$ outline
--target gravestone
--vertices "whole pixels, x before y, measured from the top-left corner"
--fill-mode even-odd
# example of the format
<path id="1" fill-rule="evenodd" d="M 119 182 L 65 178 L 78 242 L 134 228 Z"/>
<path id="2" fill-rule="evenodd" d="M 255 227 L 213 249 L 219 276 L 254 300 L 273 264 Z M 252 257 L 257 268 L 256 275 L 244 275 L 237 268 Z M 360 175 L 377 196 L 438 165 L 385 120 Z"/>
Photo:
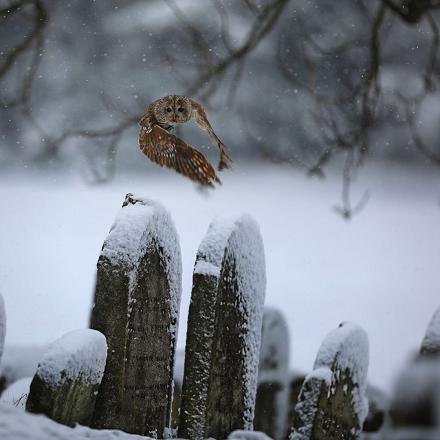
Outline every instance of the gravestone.
<path id="1" fill-rule="evenodd" d="M 393 427 L 399 429 L 406 428 L 410 429 L 416 427 L 425 429 L 428 431 L 434 429 L 440 429 L 440 359 L 433 357 L 425 357 L 415 360 L 401 371 L 396 383 L 390 407 L 390 411 Z"/>
<path id="2" fill-rule="evenodd" d="M 291 440 L 354 440 L 359 438 L 363 424 L 368 412 L 368 402 L 365 395 L 369 353 L 368 337 L 363 329 L 351 323 L 343 323 L 336 329 L 329 333 L 322 343 L 317 355 L 314 366 L 314 371 L 306 377 L 295 410 Z"/>
<path id="3" fill-rule="evenodd" d="M 288 386 L 289 374 L 288 370 L 289 358 L 289 334 L 286 321 L 282 313 L 275 309 L 269 308 L 265 308 L 263 318 L 261 346 L 258 373 L 258 383 L 256 399 L 254 426 L 255 430 L 264 432 L 271 437 L 277 440 L 283 438 L 287 419 L 288 399 Z"/>
<path id="4" fill-rule="evenodd" d="M 105 337 L 99 332 L 89 329 L 84 329 L 69 332 L 51 345 L 47 350 L 39 364 L 35 375 L 31 383 L 26 405 L 26 410 L 33 413 L 44 414 L 55 421 L 68 426 L 73 426 L 77 423 L 86 425 L 90 423 L 99 386 L 103 376 L 106 361 L 107 349 Z"/>
<path id="5" fill-rule="evenodd" d="M 133 434 L 162 437 L 164 430 L 170 426 L 174 365 L 181 287 L 181 260 L 178 236 L 168 212 L 158 203 L 128 194 L 102 249 L 98 264 L 95 300 L 91 318 L 91 327 L 100 331 L 106 336 L 109 348 L 107 364 L 96 405 L 93 426 L 97 428 L 120 429 Z"/>
<path id="6" fill-rule="evenodd" d="M 252 425 L 257 379 L 258 357 L 260 345 L 263 306 L 265 291 L 265 266 L 263 245 L 258 226 L 253 219 L 246 215 L 231 217 L 219 217 L 212 222 L 198 250 L 193 277 L 193 286 L 189 313 L 182 398 L 179 427 L 179 437 L 191 439 L 202 439 L 207 437 L 224 438 L 234 429 L 250 429 Z"/>
<path id="7" fill-rule="evenodd" d="M 421 355 L 440 356 L 440 308 L 438 308 L 434 314 L 427 329 L 426 333 L 422 342 L 421 351 Z"/>

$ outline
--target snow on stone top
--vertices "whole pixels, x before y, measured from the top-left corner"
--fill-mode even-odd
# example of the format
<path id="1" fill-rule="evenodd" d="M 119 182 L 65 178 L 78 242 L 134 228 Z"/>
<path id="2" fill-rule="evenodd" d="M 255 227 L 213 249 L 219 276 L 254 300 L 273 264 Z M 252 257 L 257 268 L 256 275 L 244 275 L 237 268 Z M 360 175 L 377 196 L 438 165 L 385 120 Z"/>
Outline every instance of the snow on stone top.
<path id="1" fill-rule="evenodd" d="M 265 260 L 263 242 L 258 225 L 252 217 L 245 214 L 236 218 L 234 227 L 229 237 L 225 250 L 224 261 L 233 261 L 235 265 L 236 283 L 238 289 L 237 306 L 241 311 L 247 326 L 248 335 L 245 342 L 246 355 L 248 359 L 245 381 L 247 382 L 247 394 L 244 398 L 246 402 L 246 407 L 253 409 L 255 405 L 255 392 L 257 385 L 259 353 L 261 342 L 261 334 L 263 310 L 265 296 L 266 282 Z M 253 414 L 246 415 L 244 420 L 253 420 Z M 227 222 L 222 230 L 226 231 L 231 223 Z M 220 278 L 223 276 L 221 272 Z"/>
<path id="2" fill-rule="evenodd" d="M 127 266 L 127 270 L 134 276 L 138 263 L 153 241 L 160 247 L 169 263 L 166 265 L 168 281 L 171 289 L 172 307 L 172 317 L 177 323 L 181 291 L 181 259 L 179 239 L 174 224 L 168 211 L 159 203 L 144 197 L 139 197 L 132 194 L 127 194 L 122 208 L 119 212 L 102 248 L 101 255 L 117 265 Z"/>
<path id="3" fill-rule="evenodd" d="M 50 345 L 39 364 L 37 370 L 36 375 L 42 379 L 46 383 L 54 387 L 61 385 L 65 380 L 81 378 L 81 380 L 91 384 L 95 384 L 100 383 L 103 375 L 106 362 L 107 352 L 107 343 L 104 335 L 96 330 L 88 329 L 82 329 L 69 332 Z"/>
<path id="4" fill-rule="evenodd" d="M 0 295 L 0 360 L 1 362 L 3 352 L 4 344 L 6 333 L 6 317 L 5 306 L 3 298 L 1 294 Z"/>
<path id="5" fill-rule="evenodd" d="M 315 361 L 314 368 L 327 367 L 334 371 L 337 369 L 343 371 L 349 368 L 354 382 L 362 386 L 366 386 L 366 382 L 369 360 L 369 343 L 367 334 L 361 327 L 349 322 L 343 322 L 340 326 L 329 333 L 321 344 Z"/>
<path id="6" fill-rule="evenodd" d="M 88 439 L 95 440 L 151 440 L 150 438 L 137 435 L 128 434 L 124 432 L 116 430 L 96 430 L 80 426 L 72 428 L 59 424 L 55 422 L 43 415 L 39 415 L 31 414 L 8 404 L 0 402 L 0 438 L 3 440 L 84 440 Z"/>
<path id="7" fill-rule="evenodd" d="M 422 343 L 422 351 L 427 352 L 433 352 L 440 353 L 440 306 L 434 314 L 431 320 Z"/>
<path id="8" fill-rule="evenodd" d="M 268 435 L 263 432 L 258 431 L 242 430 L 235 430 L 228 435 L 227 439 L 230 440 L 273 440 Z"/>
<path id="9" fill-rule="evenodd" d="M 205 275 L 212 275 L 218 277 L 220 273 L 220 268 L 224 255 L 224 251 L 231 234 L 235 227 L 240 217 L 236 216 L 231 216 L 223 215 L 215 218 L 209 226 L 208 230 L 199 247 L 197 255 L 194 273 Z"/>
<path id="10" fill-rule="evenodd" d="M 265 306 L 263 316 L 262 335 L 258 374 L 258 382 L 272 382 L 285 383 L 288 379 L 289 349 L 289 333 L 286 321 L 283 315 L 279 310 Z"/>
<path id="11" fill-rule="evenodd" d="M 316 413 L 318 409 L 318 403 L 321 392 L 321 386 L 324 382 L 328 388 L 331 386 L 333 373 L 329 368 L 324 366 L 316 369 L 306 376 L 301 391 L 300 398 L 295 407 L 295 411 L 296 415 L 301 422 L 301 426 L 295 427 L 295 430 L 289 435 L 289 440 L 304 440 L 312 438 L 312 434 Z"/>
<path id="12" fill-rule="evenodd" d="M 368 402 L 365 397 L 365 392 L 367 384 L 367 376 L 369 360 L 369 342 L 367 334 L 361 327 L 349 322 L 344 322 L 326 336 L 319 349 L 314 365 L 314 369 L 325 367 L 330 368 L 338 377 L 338 373 L 349 369 L 351 378 L 355 386 L 357 383 L 359 392 L 357 398 L 353 393 L 353 404 L 361 426 L 368 413 Z"/>
<path id="13" fill-rule="evenodd" d="M 328 387 L 332 384 L 332 371 L 327 367 L 324 366 L 322 367 L 317 368 L 310 373 L 306 376 L 305 381 L 312 381 L 310 380 L 316 379 L 319 381 L 324 381 Z"/>

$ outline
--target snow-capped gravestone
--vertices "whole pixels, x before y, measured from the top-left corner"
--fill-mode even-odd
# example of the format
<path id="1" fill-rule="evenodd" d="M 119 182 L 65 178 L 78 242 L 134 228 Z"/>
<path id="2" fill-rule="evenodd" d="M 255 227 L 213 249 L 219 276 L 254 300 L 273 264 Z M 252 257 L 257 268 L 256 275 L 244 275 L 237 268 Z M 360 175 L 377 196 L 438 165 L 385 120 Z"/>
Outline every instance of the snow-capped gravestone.
<path id="1" fill-rule="evenodd" d="M 428 357 L 425 358 L 417 359 L 405 368 L 398 377 L 391 402 L 390 411 L 391 417 L 394 427 L 399 428 L 411 428 L 418 427 L 428 429 L 440 429 L 440 359 Z"/>
<path id="2" fill-rule="evenodd" d="M 434 314 L 429 325 L 424 338 L 422 342 L 421 351 L 421 355 L 433 355 L 440 356 L 440 308 L 438 308 Z"/>
<path id="3" fill-rule="evenodd" d="M 288 370 L 289 358 L 289 334 L 286 321 L 282 313 L 275 309 L 269 308 L 265 308 L 263 318 L 261 347 L 258 372 L 258 383 L 256 401 L 254 425 L 255 430 L 264 432 L 274 439 L 281 439 L 285 433 L 285 428 L 288 405 L 288 386 L 289 374 Z"/>
<path id="4" fill-rule="evenodd" d="M 5 337 L 6 335 L 6 315 L 4 301 L 2 296 L 0 293 L 0 361 L 1 361 L 3 353 Z"/>
<path id="5" fill-rule="evenodd" d="M 322 343 L 317 355 L 314 366 L 314 371 L 306 377 L 295 410 L 293 425 L 294 430 L 290 436 L 290 440 L 351 440 L 359 438 L 363 424 L 368 412 L 368 402 L 366 398 L 366 382 L 369 357 L 369 348 L 368 337 L 364 330 L 351 323 L 343 323 L 336 329 L 329 333 Z"/>
<path id="6" fill-rule="evenodd" d="M 162 437 L 164 429 L 170 426 L 174 363 L 181 289 L 181 259 L 179 241 L 174 225 L 167 211 L 159 203 L 128 194 L 103 246 L 98 262 L 95 302 L 91 318 L 91 327 L 102 332 L 107 338 L 109 349 L 106 369 L 97 401 L 93 422 L 93 427 L 119 429 L 134 434 Z"/>
<path id="7" fill-rule="evenodd" d="M 189 313 L 182 398 L 178 437 L 194 440 L 208 437 L 225 438 L 234 429 L 251 429 L 255 402 L 263 307 L 266 285 L 264 250 L 258 225 L 250 216 L 244 215 L 235 217 L 219 217 L 212 222 L 198 250 L 193 277 L 193 286 Z"/>
<path id="8" fill-rule="evenodd" d="M 31 383 L 26 405 L 27 411 L 34 413 L 43 414 L 60 423 L 71 426 L 77 423 L 85 425 L 89 424 L 93 413 L 97 392 L 103 376 L 106 361 L 107 349 L 105 337 L 97 331 L 89 329 L 71 331 L 53 343 L 47 350 L 39 364 L 35 375 Z"/>

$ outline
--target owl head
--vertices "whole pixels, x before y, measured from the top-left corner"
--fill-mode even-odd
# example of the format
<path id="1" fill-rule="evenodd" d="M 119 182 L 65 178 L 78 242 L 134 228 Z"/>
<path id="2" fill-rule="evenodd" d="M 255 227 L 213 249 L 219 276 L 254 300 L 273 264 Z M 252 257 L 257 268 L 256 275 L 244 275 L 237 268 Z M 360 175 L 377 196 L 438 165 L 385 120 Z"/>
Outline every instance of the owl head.
<path id="1" fill-rule="evenodd" d="M 172 125 L 186 122 L 190 119 L 192 107 L 189 99 L 185 96 L 173 95 L 169 95 L 157 101 L 153 109 L 154 115 L 159 123 L 170 124 Z"/>

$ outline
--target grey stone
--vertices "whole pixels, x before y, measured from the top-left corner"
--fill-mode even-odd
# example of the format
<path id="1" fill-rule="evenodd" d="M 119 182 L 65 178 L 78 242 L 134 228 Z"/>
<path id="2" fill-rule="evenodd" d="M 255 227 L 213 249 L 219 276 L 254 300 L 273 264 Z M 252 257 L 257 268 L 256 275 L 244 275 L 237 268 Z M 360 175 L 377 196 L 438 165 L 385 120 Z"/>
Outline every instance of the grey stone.
<path id="1" fill-rule="evenodd" d="M 265 274 L 264 251 L 258 226 L 248 215 L 229 218 L 219 218 L 212 222 L 207 233 L 198 250 L 194 272 L 192 294 L 188 322 L 188 327 L 179 429 L 179 436 L 193 440 L 209 437 L 224 438 L 235 429 L 252 429 L 257 380 L 258 356 L 260 345 L 263 306 L 265 291 Z"/>
<path id="2" fill-rule="evenodd" d="M 288 391 L 289 337 L 289 333 L 286 321 L 282 313 L 275 309 L 269 308 L 265 308 L 263 317 L 262 336 L 258 374 L 258 382 L 254 423 L 254 429 L 265 433 L 276 440 L 284 438 L 286 429 L 288 400 Z"/>
<path id="3" fill-rule="evenodd" d="M 44 414 L 56 422 L 69 426 L 73 426 L 77 423 L 84 425 L 89 425 L 93 414 L 96 397 L 103 374 L 106 360 L 107 347 L 104 336 L 95 330 L 85 329 L 71 332 L 65 335 L 50 346 L 39 364 L 35 375 L 31 383 L 26 405 L 26 410 L 33 413 Z"/>
<path id="4" fill-rule="evenodd" d="M 109 347 L 108 361 L 97 402 L 93 422 L 93 427 L 119 429 L 134 434 L 161 437 L 165 429 L 170 426 L 174 365 L 181 287 L 181 259 L 178 237 L 170 217 L 163 207 L 157 203 L 128 194 L 121 210 L 105 242 L 99 258 L 94 307 L 91 318 L 91 326 L 106 335 Z"/>
<path id="5" fill-rule="evenodd" d="M 343 323 L 326 337 L 319 350 L 314 366 L 314 371 L 306 377 L 295 410 L 291 440 L 354 440 L 359 438 L 363 424 L 368 412 L 368 404 L 365 393 L 368 364 L 368 338 L 365 332 L 359 327 L 350 323 Z"/>

